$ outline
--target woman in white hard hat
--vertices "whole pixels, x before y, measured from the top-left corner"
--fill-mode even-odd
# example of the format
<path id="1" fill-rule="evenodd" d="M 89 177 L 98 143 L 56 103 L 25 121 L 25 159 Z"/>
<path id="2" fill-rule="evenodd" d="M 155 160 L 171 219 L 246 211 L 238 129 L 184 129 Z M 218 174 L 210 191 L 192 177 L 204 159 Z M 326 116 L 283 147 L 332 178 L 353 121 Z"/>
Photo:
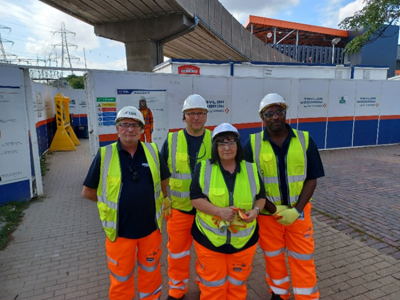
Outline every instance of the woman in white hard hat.
<path id="1" fill-rule="evenodd" d="M 195 248 L 197 255 L 196 269 L 201 293 L 200 299 L 204 300 L 213 299 L 246 299 L 247 292 L 246 281 L 250 273 L 258 239 L 258 228 L 256 219 L 265 204 L 265 190 L 255 164 L 244 161 L 243 149 L 240 142 L 238 130 L 230 124 L 222 123 L 216 127 L 212 135 L 212 154 L 211 159 L 197 164 L 190 191 L 191 203 L 198 210 L 192 228 L 192 234 L 195 241 Z M 275 213 L 275 206 L 270 203 L 266 205 Z"/>

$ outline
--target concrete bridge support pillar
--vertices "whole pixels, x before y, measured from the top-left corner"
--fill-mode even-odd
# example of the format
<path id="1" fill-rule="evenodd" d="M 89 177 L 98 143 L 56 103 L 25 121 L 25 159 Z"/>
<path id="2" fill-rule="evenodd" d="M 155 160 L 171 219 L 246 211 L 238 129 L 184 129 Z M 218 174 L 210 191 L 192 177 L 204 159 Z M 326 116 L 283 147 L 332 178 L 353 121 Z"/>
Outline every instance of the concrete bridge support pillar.
<path id="1" fill-rule="evenodd" d="M 175 15 L 168 15 L 161 17 L 134 20 L 125 22 L 108 23 L 98 24 L 95 25 L 95 31 L 96 35 L 107 38 L 123 42 L 125 43 L 126 50 L 127 68 L 128 71 L 136 71 L 151 72 L 155 66 L 163 61 L 163 43 L 164 43 L 188 32 L 195 27 L 194 22 L 190 21 L 184 14 L 177 14 Z"/>

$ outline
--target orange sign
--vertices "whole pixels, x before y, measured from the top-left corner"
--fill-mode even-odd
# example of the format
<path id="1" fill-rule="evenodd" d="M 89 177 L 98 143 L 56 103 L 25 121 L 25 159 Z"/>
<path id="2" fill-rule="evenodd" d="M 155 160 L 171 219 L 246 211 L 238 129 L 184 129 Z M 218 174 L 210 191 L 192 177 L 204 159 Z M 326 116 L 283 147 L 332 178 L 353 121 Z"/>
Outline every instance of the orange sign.
<path id="1" fill-rule="evenodd" d="M 192 65 L 183 65 L 178 67 L 178 74 L 198 75 L 200 75 L 200 68 L 196 66 Z"/>

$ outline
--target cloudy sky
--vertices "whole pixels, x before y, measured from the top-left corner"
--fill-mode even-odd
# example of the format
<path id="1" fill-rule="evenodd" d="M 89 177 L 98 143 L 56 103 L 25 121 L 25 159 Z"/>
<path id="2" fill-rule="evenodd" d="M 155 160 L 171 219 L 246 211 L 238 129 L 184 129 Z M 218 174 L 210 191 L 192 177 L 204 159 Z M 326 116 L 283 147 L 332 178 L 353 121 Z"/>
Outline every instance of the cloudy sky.
<path id="1" fill-rule="evenodd" d="M 9 59 L 16 58 L 22 60 L 21 64 L 29 63 L 35 65 L 38 58 L 41 60 L 50 58 L 58 61 L 58 66 L 60 66 L 61 47 L 56 45 L 61 43 L 61 34 L 56 32 L 61 29 L 61 21 L 65 24 L 65 29 L 76 34 L 67 34 L 68 43 L 78 46 L 69 48 L 70 54 L 73 58 L 72 63 L 73 67 L 85 67 L 84 55 L 86 55 L 86 63 L 88 68 L 118 70 L 126 70 L 125 46 L 121 43 L 97 37 L 94 33 L 93 27 L 59 11 L 37 0 L 1 0 L 0 9 L 0 33 L 6 53 L 17 56 L 9 56 Z M 260 16 L 301 23 L 336 28 L 340 21 L 363 7 L 363 0 L 265 0 L 219 0 L 243 25 L 250 15 Z"/>

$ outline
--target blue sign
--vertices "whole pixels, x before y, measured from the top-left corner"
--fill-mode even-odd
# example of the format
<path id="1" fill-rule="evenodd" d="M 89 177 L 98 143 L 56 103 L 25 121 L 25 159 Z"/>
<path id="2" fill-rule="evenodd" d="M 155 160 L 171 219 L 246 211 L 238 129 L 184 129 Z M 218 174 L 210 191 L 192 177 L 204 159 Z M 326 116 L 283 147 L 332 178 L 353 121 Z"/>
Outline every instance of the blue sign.
<path id="1" fill-rule="evenodd" d="M 116 117 L 117 115 L 117 113 L 115 112 L 103 112 L 102 115 L 104 117 L 108 117 L 106 116 L 111 117 Z"/>
<path id="2" fill-rule="evenodd" d="M 103 122 L 103 126 L 115 126 L 115 122 L 114 121 L 112 122 Z"/>
<path id="3" fill-rule="evenodd" d="M 104 117 L 103 115 L 103 121 L 110 121 L 114 122 L 115 121 L 115 117 Z"/>

